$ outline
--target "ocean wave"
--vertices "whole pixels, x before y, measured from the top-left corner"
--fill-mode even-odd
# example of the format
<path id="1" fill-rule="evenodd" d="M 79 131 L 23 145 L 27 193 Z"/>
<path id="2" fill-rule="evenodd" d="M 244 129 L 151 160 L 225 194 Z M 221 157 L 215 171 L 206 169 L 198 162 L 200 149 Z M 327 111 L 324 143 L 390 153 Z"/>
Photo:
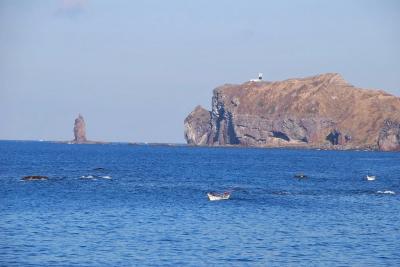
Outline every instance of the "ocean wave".
<path id="1" fill-rule="evenodd" d="M 112 179 L 112 177 L 108 175 L 101 176 L 95 175 L 84 175 L 79 178 L 84 179 L 88 179 L 97 180 L 97 178 L 108 179 Z"/>
<path id="2" fill-rule="evenodd" d="M 271 193 L 274 195 L 290 195 L 291 193 L 287 191 L 275 191 Z"/>
<path id="3" fill-rule="evenodd" d="M 383 191 L 378 191 L 375 193 L 380 194 L 386 194 L 395 195 L 396 193 L 394 191 L 390 190 L 385 190 Z"/>

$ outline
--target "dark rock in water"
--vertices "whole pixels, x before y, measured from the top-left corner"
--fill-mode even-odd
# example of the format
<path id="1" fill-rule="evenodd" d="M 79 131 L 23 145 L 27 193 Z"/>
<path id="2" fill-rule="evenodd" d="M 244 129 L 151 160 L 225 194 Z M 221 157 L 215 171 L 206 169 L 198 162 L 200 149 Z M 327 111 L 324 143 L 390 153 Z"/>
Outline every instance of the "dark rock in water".
<path id="1" fill-rule="evenodd" d="M 308 178 L 308 176 L 302 173 L 298 173 L 300 174 L 296 174 L 295 173 L 294 178 L 303 179 Z"/>
<path id="2" fill-rule="evenodd" d="M 41 180 L 46 180 L 49 178 L 46 176 L 34 175 L 32 176 L 25 176 L 21 179 L 25 181 Z"/>
<path id="3" fill-rule="evenodd" d="M 303 147 L 333 149 L 363 149 L 400 150 L 400 98 L 379 90 L 368 90 L 355 87 L 344 80 L 338 73 L 328 73 L 306 78 L 298 78 L 275 82 L 262 81 L 258 82 L 251 81 L 238 85 L 227 84 L 216 88 L 213 92 L 211 113 L 198 105 L 184 121 L 185 129 L 185 137 L 188 144 L 217 146 L 222 145 L 233 145 L 267 147 Z"/>

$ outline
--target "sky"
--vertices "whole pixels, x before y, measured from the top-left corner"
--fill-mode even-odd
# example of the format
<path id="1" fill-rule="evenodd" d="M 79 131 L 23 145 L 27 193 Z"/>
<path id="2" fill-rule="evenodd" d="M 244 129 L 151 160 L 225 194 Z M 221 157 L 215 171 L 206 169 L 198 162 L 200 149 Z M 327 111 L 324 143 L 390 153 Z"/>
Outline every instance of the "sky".
<path id="1" fill-rule="evenodd" d="M 226 83 L 241 83 L 256 77 L 258 72 L 264 73 L 264 80 L 281 80 L 297 77 L 305 77 L 328 72 L 339 72 L 347 81 L 358 87 L 384 90 L 400 97 L 400 1 L 393 0 L 363 1 L 336 0 L 272 1 L 172 1 L 72 0 L 30 1 L 0 0 L 0 139 L 23 140 L 72 140 L 74 120 L 80 112 L 86 120 L 88 139 L 101 141 L 184 143 L 184 118 L 199 104 L 210 110 L 213 88 Z"/>

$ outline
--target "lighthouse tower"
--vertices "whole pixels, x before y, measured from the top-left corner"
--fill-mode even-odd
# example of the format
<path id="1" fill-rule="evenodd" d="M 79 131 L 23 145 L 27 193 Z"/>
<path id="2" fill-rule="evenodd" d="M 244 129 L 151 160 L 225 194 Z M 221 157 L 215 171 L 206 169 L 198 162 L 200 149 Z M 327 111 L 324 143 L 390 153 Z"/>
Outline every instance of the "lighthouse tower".
<path id="1" fill-rule="evenodd" d="M 261 82 L 262 80 L 263 73 L 258 73 L 258 79 L 251 79 L 250 82 Z"/>

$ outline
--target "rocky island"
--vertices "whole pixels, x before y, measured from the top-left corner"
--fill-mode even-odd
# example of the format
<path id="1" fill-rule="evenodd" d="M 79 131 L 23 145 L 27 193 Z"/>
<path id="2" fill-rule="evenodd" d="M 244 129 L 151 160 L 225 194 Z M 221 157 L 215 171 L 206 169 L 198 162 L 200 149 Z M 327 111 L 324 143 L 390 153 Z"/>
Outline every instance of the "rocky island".
<path id="1" fill-rule="evenodd" d="M 273 82 L 258 80 L 254 80 L 238 85 L 227 84 L 216 88 L 213 92 L 211 112 L 198 105 L 184 120 L 185 132 L 185 138 L 188 144 L 193 145 L 223 146 L 228 145 L 267 147 L 302 147 L 332 149 L 368 149 L 388 151 L 400 150 L 400 98 L 380 90 L 369 90 L 355 87 L 343 79 L 338 73 L 329 73 L 311 77 L 291 79 Z"/>
<path id="2" fill-rule="evenodd" d="M 73 130 L 74 134 L 74 138 L 73 143 L 84 143 L 88 141 L 86 137 L 86 125 L 83 117 L 80 113 L 77 118 L 76 117 Z"/>
<path id="3" fill-rule="evenodd" d="M 72 144 L 106 144 L 106 142 L 91 141 L 87 139 L 86 134 L 86 124 L 84 119 L 82 115 L 80 113 L 76 119 L 75 119 L 73 131 L 74 135 L 74 140 L 73 140 L 67 143 Z"/>

